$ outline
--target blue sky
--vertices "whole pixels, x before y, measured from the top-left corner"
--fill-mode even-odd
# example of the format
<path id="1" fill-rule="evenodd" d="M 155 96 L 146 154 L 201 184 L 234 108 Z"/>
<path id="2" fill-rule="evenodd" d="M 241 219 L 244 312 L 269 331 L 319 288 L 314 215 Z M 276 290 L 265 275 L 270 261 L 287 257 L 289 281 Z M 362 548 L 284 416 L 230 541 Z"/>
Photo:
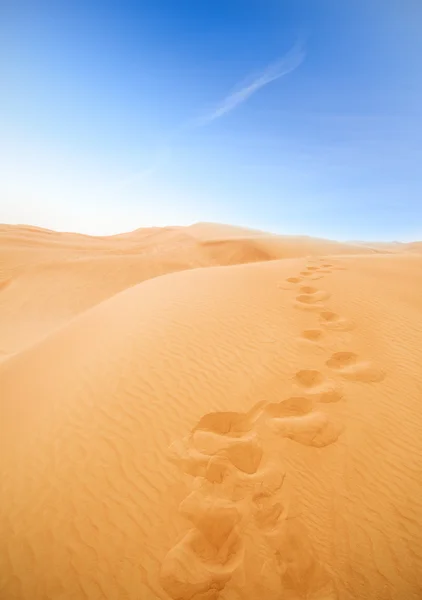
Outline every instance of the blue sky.
<path id="1" fill-rule="evenodd" d="M 199 221 L 225 222 L 289 234 L 304 234 L 337 239 L 404 240 L 422 239 L 422 3 L 418 0 L 201 0 L 1 0 L 0 11 L 0 221 L 102 235 L 153 225 L 188 224 Z"/>

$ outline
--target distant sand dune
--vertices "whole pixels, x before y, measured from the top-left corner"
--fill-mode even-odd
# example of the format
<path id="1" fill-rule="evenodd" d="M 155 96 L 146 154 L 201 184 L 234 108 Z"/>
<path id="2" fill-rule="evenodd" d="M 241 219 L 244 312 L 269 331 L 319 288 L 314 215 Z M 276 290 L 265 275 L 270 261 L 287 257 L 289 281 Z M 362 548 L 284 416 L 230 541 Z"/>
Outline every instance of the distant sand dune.
<path id="1" fill-rule="evenodd" d="M 97 238 L 17 226 L 0 226 L 0 482 L 0 598 L 7 600 L 257 600 L 419 600 L 422 596 L 422 315 L 421 254 L 413 247 L 394 252 L 309 238 L 280 237 L 228 226 L 200 224 L 190 227 L 151 228 L 117 236 Z"/>

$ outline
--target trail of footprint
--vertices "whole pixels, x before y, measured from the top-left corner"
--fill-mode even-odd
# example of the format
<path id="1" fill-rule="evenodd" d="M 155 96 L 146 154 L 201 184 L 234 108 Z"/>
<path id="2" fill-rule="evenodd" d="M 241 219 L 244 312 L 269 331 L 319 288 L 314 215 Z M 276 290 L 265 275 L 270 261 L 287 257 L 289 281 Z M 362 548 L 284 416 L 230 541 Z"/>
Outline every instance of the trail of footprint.
<path id="1" fill-rule="evenodd" d="M 355 353 L 351 352 L 336 352 L 326 361 L 326 365 L 331 369 L 336 372 L 344 378 L 355 381 L 359 381 L 368 383 L 373 382 L 379 382 L 383 380 L 385 376 L 384 372 L 380 369 L 374 366 L 368 361 L 361 361 Z"/>
<path id="2" fill-rule="evenodd" d="M 194 527 L 170 550 L 163 561 L 160 575 L 162 588 L 175 600 L 191 600 L 198 598 L 217 600 L 221 592 L 237 570 L 243 567 L 245 546 L 239 530 L 243 517 L 237 503 L 249 496 L 254 507 L 251 515 L 258 527 L 269 534 L 269 543 L 277 544 L 277 538 L 271 538 L 277 530 L 281 534 L 286 522 L 286 506 L 280 497 L 285 474 L 271 466 L 261 469 L 263 451 L 254 426 L 261 419 L 281 436 L 309 446 L 322 447 L 334 442 L 342 431 L 322 413 L 312 411 L 314 401 L 307 397 L 288 397 L 277 403 L 267 404 L 260 402 L 247 413 L 231 412 L 217 412 L 204 415 L 186 438 L 172 445 L 173 459 L 193 476 L 201 476 L 199 488 L 188 495 L 179 507 L 181 514 L 191 521 Z M 280 577 L 295 588 L 300 584 L 296 581 L 286 579 L 284 574 L 292 568 L 286 547 L 288 568 L 284 565 Z M 216 496 L 216 483 L 223 497 Z M 302 538 L 295 543 L 305 543 Z"/>
<path id="3" fill-rule="evenodd" d="M 348 331 L 352 330 L 356 327 L 353 322 L 339 315 L 332 311 L 328 310 L 324 310 L 320 312 L 320 321 L 321 325 L 327 329 L 335 330 L 340 331 Z"/>
<path id="4" fill-rule="evenodd" d="M 306 542 L 306 537 L 298 519 L 292 519 L 283 492 L 285 474 L 278 469 L 263 465 L 263 449 L 257 434 L 268 426 L 279 436 L 309 447 L 322 448 L 336 442 L 343 430 L 342 426 L 332 421 L 327 414 L 314 410 L 315 403 L 338 402 L 343 396 L 342 388 L 315 369 L 301 369 L 294 374 L 293 381 L 300 392 L 277 403 L 258 403 L 249 413 L 229 412 L 217 412 L 204 415 L 185 439 L 172 445 L 173 458 L 191 475 L 199 476 L 200 487 L 187 496 L 180 506 L 180 511 L 194 526 L 167 554 L 161 569 L 161 584 L 173 600 L 217 600 L 221 592 L 237 570 L 243 568 L 245 548 L 240 532 L 247 505 L 251 507 L 254 524 L 263 534 L 272 552 L 272 559 L 266 562 L 274 584 L 275 598 L 277 594 L 277 576 L 284 600 L 295 600 L 307 598 L 333 600 L 337 598 L 332 582 Z M 321 327 L 344 332 L 355 328 L 352 322 L 321 306 L 321 302 L 330 296 L 327 292 L 308 285 L 302 285 L 296 298 L 295 306 L 319 310 Z M 369 382 L 382 381 L 384 373 L 367 362 L 359 360 L 357 355 L 351 352 L 336 352 L 326 362 L 327 367 L 346 379 Z M 306 276 L 312 280 L 336 269 L 346 269 L 319 258 L 320 265 L 307 266 L 298 277 L 287 277 L 286 284 L 300 284 Z M 325 337 L 323 329 L 305 329 L 301 333 L 302 339 L 315 344 Z"/>
<path id="5" fill-rule="evenodd" d="M 316 402 L 325 403 L 330 403 L 337 402 L 342 399 L 343 395 L 342 391 L 336 383 L 325 378 L 322 373 L 316 370 L 308 369 L 299 371 L 295 374 L 294 379 L 297 386 L 299 387 Z"/>

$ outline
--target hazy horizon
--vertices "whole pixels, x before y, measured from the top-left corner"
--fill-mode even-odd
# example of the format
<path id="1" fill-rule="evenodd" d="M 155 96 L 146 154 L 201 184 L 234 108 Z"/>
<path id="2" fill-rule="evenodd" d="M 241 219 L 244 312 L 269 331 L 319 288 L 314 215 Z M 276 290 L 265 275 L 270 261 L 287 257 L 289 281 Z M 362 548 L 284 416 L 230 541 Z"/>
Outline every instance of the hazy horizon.
<path id="1" fill-rule="evenodd" d="M 422 74 L 418 65 L 422 50 L 422 5 L 410 0 L 393 0 L 388 7 L 380 0 L 336 2 L 332 0 L 205 0 L 199 4 L 193 0 L 91 1 L 62 2 L 6 0 L 0 8 L 0 69 L 4 85 L 0 99 L 1 135 L 0 221 L 95 235 L 108 235 L 150 226 L 187 225 L 197 222 L 221 222 L 286 235 L 306 235 L 329 239 L 371 241 L 410 241 L 422 239 L 422 180 L 420 173 L 422 130 Z"/>

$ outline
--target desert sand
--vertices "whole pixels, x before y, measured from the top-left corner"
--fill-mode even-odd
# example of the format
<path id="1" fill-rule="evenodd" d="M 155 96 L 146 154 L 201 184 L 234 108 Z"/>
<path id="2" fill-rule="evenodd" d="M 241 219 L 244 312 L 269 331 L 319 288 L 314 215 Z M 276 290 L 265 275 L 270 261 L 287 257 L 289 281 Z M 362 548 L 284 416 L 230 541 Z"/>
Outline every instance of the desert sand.
<path id="1" fill-rule="evenodd" d="M 0 596 L 1 600 L 418 600 L 422 599 L 422 244 L 346 244 L 304 237 L 277 236 L 230 226 L 199 224 L 188 227 L 149 228 L 110 237 L 92 237 L 25 226 L 0 226 L 0 483 Z"/>

